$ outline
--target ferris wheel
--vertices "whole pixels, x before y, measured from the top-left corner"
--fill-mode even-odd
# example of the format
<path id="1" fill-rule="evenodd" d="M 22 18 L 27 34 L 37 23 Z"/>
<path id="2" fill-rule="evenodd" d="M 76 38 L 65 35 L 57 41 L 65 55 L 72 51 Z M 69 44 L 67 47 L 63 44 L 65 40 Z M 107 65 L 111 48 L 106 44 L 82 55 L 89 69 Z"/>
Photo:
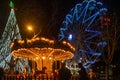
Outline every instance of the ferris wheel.
<path id="1" fill-rule="evenodd" d="M 106 14 L 107 10 L 108 9 L 104 8 L 102 2 L 98 2 L 94 0 L 87 0 L 80 3 L 76 4 L 74 8 L 72 8 L 68 14 L 66 16 L 64 20 L 60 29 L 59 40 L 59 41 L 66 40 L 70 42 L 75 48 L 76 50 L 74 58 L 75 59 L 80 62 L 83 63 L 84 67 L 88 67 L 92 64 L 96 62 L 97 58 L 101 55 L 101 46 L 104 47 L 103 44 L 105 45 L 108 43 L 104 42 L 103 43 L 103 39 L 101 33 L 102 31 L 101 24 L 100 24 Z"/>

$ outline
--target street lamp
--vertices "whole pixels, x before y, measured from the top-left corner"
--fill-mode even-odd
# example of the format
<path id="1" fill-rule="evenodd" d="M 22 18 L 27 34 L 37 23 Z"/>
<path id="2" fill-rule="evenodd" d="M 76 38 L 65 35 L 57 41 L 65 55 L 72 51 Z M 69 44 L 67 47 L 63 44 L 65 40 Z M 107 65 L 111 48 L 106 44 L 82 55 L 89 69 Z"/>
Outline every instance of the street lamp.
<path id="1" fill-rule="evenodd" d="M 33 26 L 31 25 L 27 25 L 27 30 L 28 30 L 34 33 L 33 38 L 36 38 L 39 34 L 41 31 L 38 33 L 36 35 L 33 29 Z"/>
<path id="2" fill-rule="evenodd" d="M 31 31 L 33 30 L 31 26 L 28 26 L 28 30 Z"/>
<path id="3" fill-rule="evenodd" d="M 28 30 L 33 32 L 34 34 L 33 37 L 35 36 L 35 32 L 34 32 L 33 27 L 32 25 L 27 25 L 27 28 Z"/>

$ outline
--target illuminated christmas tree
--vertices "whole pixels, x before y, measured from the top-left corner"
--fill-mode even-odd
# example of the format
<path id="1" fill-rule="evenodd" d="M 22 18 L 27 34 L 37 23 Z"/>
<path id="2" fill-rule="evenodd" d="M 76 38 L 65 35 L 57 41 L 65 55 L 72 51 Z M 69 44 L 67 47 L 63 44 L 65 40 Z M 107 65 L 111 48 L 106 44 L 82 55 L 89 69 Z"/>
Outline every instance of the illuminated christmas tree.
<path id="1" fill-rule="evenodd" d="M 10 72 L 10 73 L 16 71 L 16 70 L 22 72 L 23 68 L 27 66 L 25 65 L 28 65 L 28 61 L 26 60 L 21 59 L 17 59 L 11 55 L 10 45 L 12 41 L 14 41 L 16 39 L 21 39 L 21 37 L 18 26 L 15 15 L 14 9 L 14 5 L 12 1 L 10 1 L 10 5 L 11 9 L 10 14 L 8 18 L 8 20 L 3 33 L 2 36 L 1 40 L 0 41 L 0 66 L 1 68 L 5 68 L 11 71 Z"/>

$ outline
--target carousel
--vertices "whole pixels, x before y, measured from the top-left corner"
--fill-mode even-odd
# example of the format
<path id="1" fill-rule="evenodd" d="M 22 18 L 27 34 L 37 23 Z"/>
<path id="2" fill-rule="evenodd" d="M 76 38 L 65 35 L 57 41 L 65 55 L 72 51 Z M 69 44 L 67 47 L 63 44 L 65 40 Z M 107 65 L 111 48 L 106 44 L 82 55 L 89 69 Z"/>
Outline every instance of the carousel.
<path id="1" fill-rule="evenodd" d="M 62 61 L 72 59 L 73 55 L 74 56 L 73 52 L 74 54 L 75 49 L 71 44 L 65 41 L 59 42 L 45 38 L 46 37 L 36 37 L 36 38 L 21 40 L 16 40 L 11 43 L 10 48 L 11 46 L 11 52 L 12 50 L 11 54 L 16 58 L 20 58 L 27 59 L 27 60 L 32 61 L 32 69 L 42 70 L 45 66 L 47 70 L 49 72 L 51 72 L 53 68 L 53 63 L 57 61 L 61 62 Z"/>

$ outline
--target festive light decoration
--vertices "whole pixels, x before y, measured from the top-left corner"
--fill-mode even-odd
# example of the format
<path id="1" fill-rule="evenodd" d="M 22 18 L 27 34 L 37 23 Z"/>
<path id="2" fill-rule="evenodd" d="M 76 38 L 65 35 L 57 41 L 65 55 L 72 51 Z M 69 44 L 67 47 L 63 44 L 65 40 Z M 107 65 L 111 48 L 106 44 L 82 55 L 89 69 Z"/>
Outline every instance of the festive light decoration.
<path id="1" fill-rule="evenodd" d="M 12 54 L 14 57 L 21 58 L 26 58 L 31 60 L 35 60 L 42 59 L 44 55 L 44 59 L 45 57 L 50 58 L 54 58 L 54 60 L 62 60 L 71 59 L 73 57 L 73 53 L 75 49 L 74 48 L 70 43 L 63 41 L 62 43 L 56 42 L 53 40 L 48 39 L 43 37 L 39 38 L 29 39 L 25 41 L 26 40 L 16 40 L 10 44 L 12 44 L 11 51 L 12 49 Z"/>
<path id="2" fill-rule="evenodd" d="M 106 41 L 102 41 L 98 43 L 97 46 L 102 47 L 102 48 L 106 46 L 107 44 L 107 42 Z"/>
<path id="3" fill-rule="evenodd" d="M 18 40 L 22 39 L 20 33 L 18 25 L 16 20 L 15 13 L 13 7 L 14 9 L 14 5 L 12 1 L 10 1 L 10 3 L 11 9 L 10 14 L 8 18 L 8 20 L 6 24 L 5 28 L 0 41 L 0 67 L 3 68 L 10 70 L 10 68 L 14 68 L 15 72 L 16 71 L 22 72 L 23 68 L 27 65 L 28 65 L 28 61 L 27 61 L 23 59 L 19 59 L 18 62 L 16 62 L 15 66 L 10 67 L 12 66 L 9 65 L 14 65 L 12 61 L 13 58 L 15 62 L 16 60 L 15 61 L 16 57 L 15 59 L 11 54 L 10 46 L 11 47 L 15 44 L 10 43 L 16 39 L 20 39 Z"/>
<path id="4" fill-rule="evenodd" d="M 107 26 L 109 25 L 110 21 L 111 21 L 109 17 L 105 17 L 102 22 L 101 25 L 106 27 Z"/>
<path id="5" fill-rule="evenodd" d="M 106 14 L 107 10 L 108 9 L 104 8 L 102 2 L 98 2 L 94 0 L 86 0 L 81 3 L 76 4 L 74 8 L 72 8 L 68 14 L 66 16 L 60 29 L 59 40 L 59 41 L 66 40 L 69 42 L 75 47 L 76 51 L 74 59 L 76 60 L 80 60 L 81 56 L 82 58 L 81 62 L 82 62 L 84 66 L 88 66 L 90 63 L 90 65 L 94 63 L 101 54 L 100 52 L 96 52 L 100 50 L 100 47 L 96 45 L 100 42 L 101 42 L 101 38 L 103 38 L 99 35 L 101 35 L 101 30 L 102 30 L 100 26 L 101 26 L 100 23 Z M 69 35 L 72 34 L 72 37 Z"/>
<path id="6" fill-rule="evenodd" d="M 61 60 L 59 61 L 64 60 L 70 59 L 74 56 L 73 55 L 71 52 L 60 49 L 46 48 L 31 48 L 25 49 L 27 48 L 20 48 L 22 49 L 14 50 L 12 53 L 12 55 L 17 58 L 22 58 L 30 60 L 35 60 L 49 58 L 51 59 L 52 58 L 55 60 Z"/>
<path id="7" fill-rule="evenodd" d="M 14 4 L 11 0 L 10 2 L 10 7 L 13 8 L 14 8 Z"/>
<path id="8" fill-rule="evenodd" d="M 14 57 L 19 58 L 21 58 L 27 60 L 31 60 L 36 61 L 37 65 L 37 69 L 40 70 L 42 70 L 45 65 L 47 68 L 47 70 L 52 71 L 52 65 L 53 61 L 61 61 L 70 59 L 74 56 L 73 52 L 74 54 L 75 49 L 71 44 L 65 41 L 61 42 L 57 42 L 53 40 L 48 39 L 43 37 L 39 38 L 37 37 L 35 38 L 23 40 L 15 40 L 12 42 L 11 43 L 11 49 L 12 53 L 11 53 Z"/>
<path id="9" fill-rule="evenodd" d="M 72 35 L 71 33 L 68 37 L 68 40 L 72 40 Z"/>

